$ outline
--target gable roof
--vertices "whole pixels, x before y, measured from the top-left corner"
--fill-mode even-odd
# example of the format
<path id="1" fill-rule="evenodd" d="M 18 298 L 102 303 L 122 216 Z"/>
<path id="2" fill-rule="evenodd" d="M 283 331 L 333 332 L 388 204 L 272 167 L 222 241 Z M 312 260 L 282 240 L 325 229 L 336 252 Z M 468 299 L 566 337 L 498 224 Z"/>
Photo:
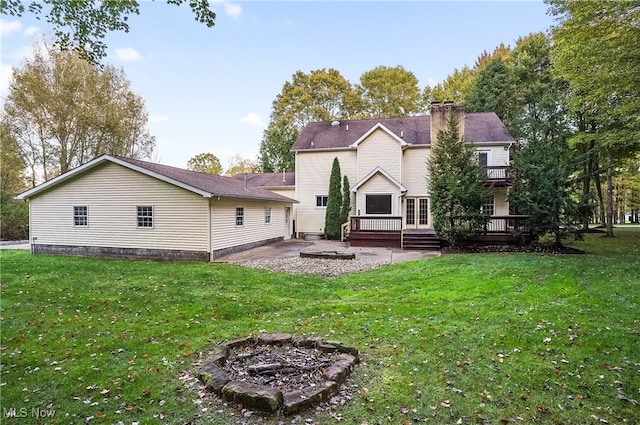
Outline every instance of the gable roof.
<path id="1" fill-rule="evenodd" d="M 404 141 L 409 146 L 429 146 L 431 142 L 431 116 L 415 116 L 411 117 L 373 119 L 355 120 L 341 120 L 339 125 L 334 125 L 330 122 L 314 122 L 307 124 L 292 147 L 291 151 L 301 151 L 331 149 L 347 149 L 351 147 L 375 127 L 379 125 L 383 127 L 397 138 Z M 499 117 L 493 112 L 485 112 L 481 113 L 464 113 L 464 140 L 476 144 L 501 143 L 512 143 L 516 140 L 509 134 Z"/>
<path id="2" fill-rule="evenodd" d="M 288 172 L 282 173 L 274 172 L 272 173 L 240 173 L 233 176 L 233 178 L 244 181 L 246 175 L 248 184 L 254 187 L 287 187 L 295 185 L 295 172 Z"/>
<path id="3" fill-rule="evenodd" d="M 382 124 L 378 122 L 357 140 L 352 144 L 348 147 L 356 147 L 362 142 L 368 138 L 371 134 L 378 130 L 380 130 L 386 133 L 399 143 L 402 146 L 406 146 L 408 143 L 401 138 L 392 131 L 387 128 Z"/>
<path id="4" fill-rule="evenodd" d="M 381 174 L 383 176 L 398 188 L 403 193 L 407 192 L 407 188 L 401 183 L 387 172 L 379 166 L 377 166 L 372 170 L 358 182 L 350 188 L 351 192 L 356 192 L 360 187 L 377 174 Z"/>
<path id="5" fill-rule="evenodd" d="M 45 190 L 52 188 L 65 181 L 78 177 L 88 171 L 102 164 L 111 162 L 198 194 L 206 198 L 217 197 L 234 198 L 269 201 L 288 203 L 296 203 L 297 201 L 264 189 L 245 187 L 244 182 L 230 177 L 221 176 L 208 174 L 150 162 L 111 155 L 102 155 L 72 170 L 22 193 L 17 196 L 18 199 L 27 199 Z"/>

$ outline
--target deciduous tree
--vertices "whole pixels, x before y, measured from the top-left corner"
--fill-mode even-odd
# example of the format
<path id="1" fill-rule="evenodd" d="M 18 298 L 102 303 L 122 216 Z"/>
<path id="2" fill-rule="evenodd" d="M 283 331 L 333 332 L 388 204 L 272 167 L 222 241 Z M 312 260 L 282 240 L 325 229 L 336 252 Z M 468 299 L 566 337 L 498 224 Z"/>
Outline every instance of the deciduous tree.
<path id="1" fill-rule="evenodd" d="M 246 173 L 250 173 L 259 172 L 260 168 L 258 162 L 243 157 L 239 154 L 237 154 L 230 159 L 229 166 L 224 175 L 233 176 L 237 174 Z"/>
<path id="2" fill-rule="evenodd" d="M 53 27 L 58 45 L 64 50 L 75 50 L 84 58 L 96 65 L 106 54 L 106 44 L 103 40 L 110 31 L 129 31 L 128 16 L 140 14 L 138 0 L 99 1 L 81 0 L 0 0 L 0 12 L 4 15 L 22 16 L 27 13 L 35 15 L 39 20 L 42 16 Z M 195 15 L 196 20 L 210 27 L 214 26 L 216 15 L 211 9 L 208 0 L 189 0 L 189 5 Z M 167 4 L 180 5 L 187 2 L 187 0 L 166 0 Z"/>
<path id="3" fill-rule="evenodd" d="M 25 189 L 25 181 L 24 176 L 25 164 L 20 154 L 16 140 L 11 136 L 8 130 L 8 126 L 4 124 L 0 124 L 0 235 L 2 240 L 22 240 L 28 238 L 29 208 L 26 201 L 19 200 L 15 200 L 14 196 Z"/>
<path id="4" fill-rule="evenodd" d="M 135 158 L 148 158 L 154 149 L 155 141 L 146 128 L 147 116 L 143 99 L 132 91 L 123 71 L 109 66 L 102 69 L 80 58 L 73 52 L 60 50 L 50 44 L 36 45 L 33 57 L 26 60 L 21 68 L 15 69 L 10 82 L 9 91 L 4 108 L 6 122 L 22 153 L 23 158 L 32 171 L 31 181 L 48 180 L 103 153 Z"/>
<path id="5" fill-rule="evenodd" d="M 361 94 L 363 101 L 361 114 L 367 117 L 377 118 L 388 117 L 400 117 L 413 115 L 424 111 L 424 103 L 418 83 L 418 80 L 412 72 L 406 70 L 401 66 L 391 67 L 379 66 L 374 69 L 363 73 L 360 78 L 360 85 L 356 88 Z"/>
<path id="6" fill-rule="evenodd" d="M 18 194 L 26 188 L 25 178 L 24 174 L 26 167 L 25 161 L 22 157 L 18 144 L 14 137 L 10 133 L 8 124 L 0 124 L 0 192 L 12 196 Z"/>
<path id="7" fill-rule="evenodd" d="M 606 206 L 606 223 L 607 235 L 613 236 L 613 179 L 617 161 L 633 154 L 640 149 L 640 48 L 640 31 L 637 26 L 640 19 L 640 8 L 636 0 L 607 1 L 603 0 L 585 1 L 561 0 L 547 0 L 559 23 L 553 30 L 554 47 L 553 52 L 554 71 L 569 83 L 571 93 L 569 105 L 571 109 L 585 124 L 582 132 L 590 132 L 594 137 L 589 137 L 594 145 L 590 151 L 599 152 L 606 174 L 607 189 Z"/>
<path id="8" fill-rule="evenodd" d="M 286 123 L 281 122 L 279 123 L 271 123 L 264 133 L 259 152 L 261 166 L 264 172 L 276 172 L 287 171 L 291 172 L 295 170 L 295 154 L 291 152 L 291 148 L 298 136 L 299 132 L 295 127 Z"/>
<path id="9" fill-rule="evenodd" d="M 189 159 L 187 163 L 187 168 L 190 170 L 201 172 L 209 174 L 218 175 L 222 174 L 222 167 L 220 161 L 218 157 L 211 153 L 201 153 Z"/>
<path id="10" fill-rule="evenodd" d="M 276 125 L 284 123 L 299 131 L 308 123 L 314 121 L 327 121 L 350 118 L 354 112 L 361 109 L 358 105 L 359 99 L 352 85 L 335 69 L 312 70 L 308 75 L 299 70 L 292 76 L 292 80 L 285 83 L 281 92 L 273 102 L 270 122 Z"/>

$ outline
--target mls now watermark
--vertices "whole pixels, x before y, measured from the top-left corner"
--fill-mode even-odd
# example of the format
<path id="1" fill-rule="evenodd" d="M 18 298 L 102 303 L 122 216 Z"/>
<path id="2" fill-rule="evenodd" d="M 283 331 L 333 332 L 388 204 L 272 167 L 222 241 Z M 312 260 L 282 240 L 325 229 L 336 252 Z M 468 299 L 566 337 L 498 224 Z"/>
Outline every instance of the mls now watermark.
<path id="1" fill-rule="evenodd" d="M 39 407 L 35 407 L 30 409 L 23 407 L 21 408 L 2 408 L 4 418 L 51 418 L 55 417 L 56 411 L 53 409 L 44 409 Z"/>

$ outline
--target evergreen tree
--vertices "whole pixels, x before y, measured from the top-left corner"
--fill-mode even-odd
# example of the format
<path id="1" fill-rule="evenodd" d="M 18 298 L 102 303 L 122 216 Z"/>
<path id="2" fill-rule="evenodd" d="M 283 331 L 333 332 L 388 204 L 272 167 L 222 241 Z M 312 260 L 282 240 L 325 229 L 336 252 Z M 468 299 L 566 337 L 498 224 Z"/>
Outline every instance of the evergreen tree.
<path id="1" fill-rule="evenodd" d="M 327 239 L 335 240 L 340 238 L 341 216 L 340 218 L 342 204 L 341 181 L 341 174 L 339 162 L 336 156 L 333 162 L 332 169 L 330 177 L 325 219 L 325 235 Z"/>
<path id="2" fill-rule="evenodd" d="M 570 159 L 569 148 L 565 138 L 554 132 L 543 138 L 533 139 L 519 149 L 514 152 L 513 164 L 517 171 L 517 177 L 508 195 L 509 203 L 516 208 L 520 214 L 525 214 L 531 216 L 531 231 L 536 238 L 549 234 L 553 236 L 558 244 L 563 237 L 579 228 L 582 214 L 590 214 L 590 209 L 580 205 L 571 195 L 575 188 L 571 187 L 570 178 L 576 171 L 575 162 Z"/>
<path id="3" fill-rule="evenodd" d="M 340 221 L 342 225 L 347 222 L 349 218 L 349 213 L 351 209 L 350 186 L 348 177 L 345 174 L 343 178 L 342 193 L 342 202 L 340 216 Z"/>
<path id="4" fill-rule="evenodd" d="M 428 162 L 429 170 L 429 190 L 432 202 L 432 211 L 434 222 L 434 227 L 440 237 L 454 244 L 459 240 L 483 230 L 488 220 L 488 216 L 481 211 L 482 205 L 486 202 L 489 192 L 482 182 L 486 179 L 486 173 L 478 163 L 473 146 L 465 144 L 460 134 L 458 123 L 455 118 L 449 118 L 446 129 L 438 131 L 437 141 L 433 147 L 431 156 Z"/>

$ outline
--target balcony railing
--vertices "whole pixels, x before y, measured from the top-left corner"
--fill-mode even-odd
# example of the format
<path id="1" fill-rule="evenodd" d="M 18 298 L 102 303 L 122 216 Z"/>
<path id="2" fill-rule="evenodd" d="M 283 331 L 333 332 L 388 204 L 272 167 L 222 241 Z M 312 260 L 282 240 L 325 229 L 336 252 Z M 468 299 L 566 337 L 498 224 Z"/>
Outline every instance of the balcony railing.
<path id="1" fill-rule="evenodd" d="M 487 166 L 482 168 L 486 169 L 487 182 L 504 182 L 506 183 L 510 181 L 512 177 L 513 171 L 512 167 L 506 166 Z"/>

